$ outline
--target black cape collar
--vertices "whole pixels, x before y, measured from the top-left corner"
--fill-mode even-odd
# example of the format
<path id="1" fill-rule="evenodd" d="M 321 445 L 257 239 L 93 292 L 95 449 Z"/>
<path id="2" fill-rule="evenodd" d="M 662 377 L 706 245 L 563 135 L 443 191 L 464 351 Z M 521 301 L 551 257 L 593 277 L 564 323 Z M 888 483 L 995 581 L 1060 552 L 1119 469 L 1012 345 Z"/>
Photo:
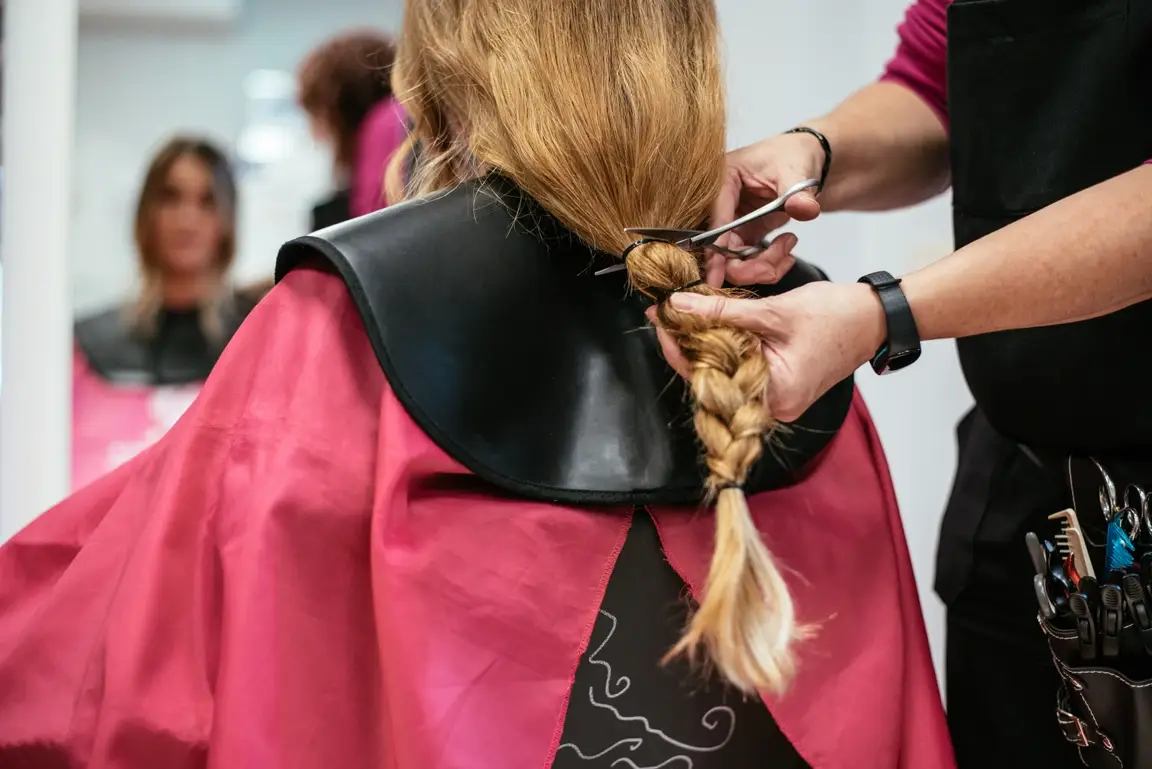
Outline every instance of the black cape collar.
<path id="1" fill-rule="evenodd" d="M 426 198 L 407 202 L 286 243 L 277 257 L 276 280 L 318 255 L 330 263 L 347 285 L 389 384 L 414 421 L 447 453 L 484 480 L 523 497 L 580 504 L 683 504 L 700 500 L 704 473 L 684 385 L 665 363 L 644 314 L 647 299 L 627 290 L 624 273 L 596 277 L 591 272 L 614 258 L 591 250 L 506 179 L 493 177 Z M 750 493 L 790 485 L 832 438 L 849 411 L 853 386 L 850 378 L 835 386 L 774 442 L 745 485 Z M 763 296 L 825 278 L 816 268 L 800 262 L 778 285 L 758 289 Z"/>

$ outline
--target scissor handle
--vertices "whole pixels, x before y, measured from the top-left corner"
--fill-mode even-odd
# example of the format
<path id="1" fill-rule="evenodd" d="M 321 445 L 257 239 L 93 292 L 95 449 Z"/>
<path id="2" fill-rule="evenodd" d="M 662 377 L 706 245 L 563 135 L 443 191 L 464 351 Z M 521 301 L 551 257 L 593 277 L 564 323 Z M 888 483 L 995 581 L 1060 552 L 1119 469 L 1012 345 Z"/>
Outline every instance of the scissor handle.
<path id="1" fill-rule="evenodd" d="M 1110 521 L 1119 508 L 1119 500 L 1115 483 L 1101 464 L 1093 456 L 1089 458 L 1101 475 L 1103 482 L 1098 491 L 1100 503 L 1105 521 Z"/>
<path id="2" fill-rule="evenodd" d="M 794 185 L 774 200 L 764 206 L 749 213 L 725 225 L 697 235 L 690 239 L 691 246 L 697 247 L 708 245 L 722 235 L 744 225 L 782 209 L 790 198 L 800 192 L 820 185 L 820 179 L 807 179 Z"/>

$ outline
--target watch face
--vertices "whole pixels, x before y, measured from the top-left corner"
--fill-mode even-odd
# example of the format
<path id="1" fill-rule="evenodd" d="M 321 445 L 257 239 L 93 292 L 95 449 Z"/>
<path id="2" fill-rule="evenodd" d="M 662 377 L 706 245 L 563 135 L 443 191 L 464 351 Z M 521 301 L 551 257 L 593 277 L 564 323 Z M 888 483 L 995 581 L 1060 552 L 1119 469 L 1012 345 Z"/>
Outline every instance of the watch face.
<path id="1" fill-rule="evenodd" d="M 911 365 L 918 360 L 921 354 L 921 349 L 917 346 L 916 348 L 895 354 L 890 356 L 886 362 L 888 371 L 896 371 Z"/>

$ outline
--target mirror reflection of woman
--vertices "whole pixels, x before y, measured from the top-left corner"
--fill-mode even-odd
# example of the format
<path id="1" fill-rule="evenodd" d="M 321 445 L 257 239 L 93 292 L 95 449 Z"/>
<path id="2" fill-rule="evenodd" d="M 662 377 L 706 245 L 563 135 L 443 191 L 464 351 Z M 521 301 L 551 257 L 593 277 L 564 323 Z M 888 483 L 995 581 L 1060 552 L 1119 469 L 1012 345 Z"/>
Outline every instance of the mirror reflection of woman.
<path id="1" fill-rule="evenodd" d="M 177 137 L 166 142 L 153 158 L 145 175 L 135 211 L 134 229 L 141 288 L 131 300 L 79 320 L 75 328 L 76 354 L 74 362 L 74 483 L 79 486 L 127 458 L 162 433 L 186 406 L 259 296 L 262 290 L 233 291 L 227 279 L 235 256 L 236 184 L 225 153 L 210 142 L 196 137 Z M 163 388 L 163 399 L 156 399 L 156 388 Z"/>

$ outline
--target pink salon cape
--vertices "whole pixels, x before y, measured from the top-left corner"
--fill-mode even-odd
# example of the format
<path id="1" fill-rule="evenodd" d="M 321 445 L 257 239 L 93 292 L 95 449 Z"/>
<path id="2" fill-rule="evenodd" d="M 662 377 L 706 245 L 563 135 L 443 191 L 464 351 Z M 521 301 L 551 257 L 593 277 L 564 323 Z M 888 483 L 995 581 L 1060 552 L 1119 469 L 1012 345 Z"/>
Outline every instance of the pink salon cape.
<path id="1" fill-rule="evenodd" d="M 390 392 L 343 282 L 321 268 L 293 270 L 249 318 L 233 340 L 193 406 L 156 445 L 46 513 L 0 549 L 0 767 L 7 769 L 547 769 L 556 753 L 577 661 L 587 645 L 609 573 L 631 522 L 631 509 L 593 511 L 480 493 L 451 479 L 467 472 L 420 431 Z M 751 497 L 751 507 L 764 536 L 787 567 L 802 620 L 820 625 L 819 634 L 801 648 L 802 671 L 786 697 L 765 700 L 786 736 L 814 769 L 952 769 L 953 761 L 900 520 L 881 447 L 859 397 L 842 429 L 800 484 Z M 698 509 L 651 508 L 669 563 L 697 591 L 711 553 L 712 519 Z"/>

